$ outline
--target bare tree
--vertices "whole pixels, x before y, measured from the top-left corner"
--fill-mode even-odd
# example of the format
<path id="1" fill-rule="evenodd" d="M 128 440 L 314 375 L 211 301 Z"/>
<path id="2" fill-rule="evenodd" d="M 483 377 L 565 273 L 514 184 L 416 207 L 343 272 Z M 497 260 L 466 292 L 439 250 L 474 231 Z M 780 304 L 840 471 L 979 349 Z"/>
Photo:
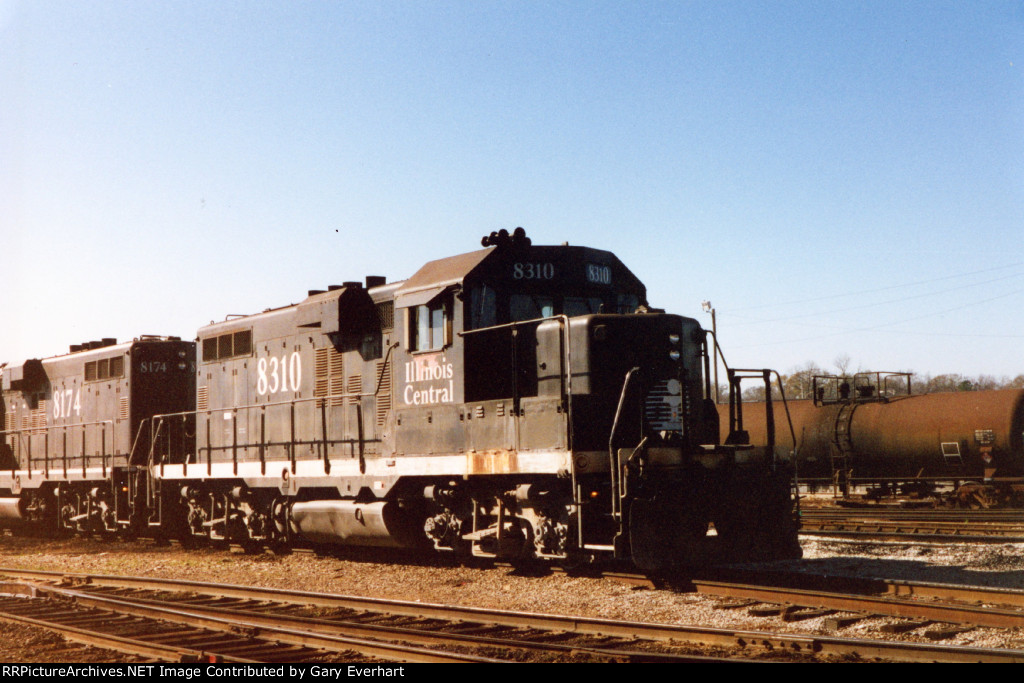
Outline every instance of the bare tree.
<path id="1" fill-rule="evenodd" d="M 800 399 L 812 398 L 813 386 L 813 376 L 825 374 L 823 370 L 813 362 L 808 362 L 801 367 L 793 370 L 787 375 L 783 375 L 783 384 L 787 398 Z"/>
<path id="2" fill-rule="evenodd" d="M 998 377 L 983 374 L 972 377 L 957 373 L 950 373 L 935 375 L 905 371 L 911 375 L 911 394 L 965 391 L 983 391 L 1005 389 L 1024 389 L 1024 374 L 1019 374 L 1011 379 L 1007 376 Z M 814 376 L 828 374 L 822 368 L 809 361 L 781 376 L 787 399 L 805 399 L 812 398 Z M 835 357 L 833 365 L 841 376 L 850 372 L 851 360 L 848 354 L 842 353 Z M 758 392 L 744 391 L 744 400 L 763 400 L 763 389 Z M 905 389 L 897 389 L 894 395 L 905 393 Z"/>
<path id="3" fill-rule="evenodd" d="M 973 386 L 970 381 L 962 375 L 953 373 L 934 376 L 930 380 L 927 386 L 926 393 L 946 392 L 968 390 Z"/>
<path id="4" fill-rule="evenodd" d="M 833 365 L 837 368 L 839 375 L 846 376 L 851 363 L 851 358 L 847 353 L 843 353 L 836 356 L 833 361 Z"/>
<path id="5" fill-rule="evenodd" d="M 974 382 L 974 390 L 992 390 L 998 388 L 1006 382 L 1001 382 L 993 376 L 989 375 L 979 375 Z"/>
<path id="6" fill-rule="evenodd" d="M 755 386 L 752 386 L 742 391 L 742 398 L 743 402 L 764 402 L 766 394 L 765 388 L 763 384 Z"/>

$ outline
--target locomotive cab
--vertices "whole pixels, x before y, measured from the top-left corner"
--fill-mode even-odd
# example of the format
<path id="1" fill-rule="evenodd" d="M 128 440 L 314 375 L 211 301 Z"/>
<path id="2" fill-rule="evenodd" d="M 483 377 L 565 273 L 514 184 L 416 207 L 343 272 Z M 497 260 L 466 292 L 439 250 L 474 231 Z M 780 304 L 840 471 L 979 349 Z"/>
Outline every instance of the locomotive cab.
<path id="1" fill-rule="evenodd" d="M 718 417 L 709 399 L 707 337 L 695 320 L 648 310 L 644 286 L 611 253 L 579 247 L 536 247 L 513 238 L 483 251 L 428 264 L 396 291 L 396 307 L 404 311 L 408 337 L 399 352 L 393 449 L 398 456 L 428 457 L 443 453 L 465 454 L 463 478 L 429 482 L 427 495 L 434 506 L 425 526 L 437 549 L 466 549 L 478 555 L 522 554 L 574 560 L 604 553 L 632 560 L 649 571 L 667 571 L 717 560 L 799 556 L 787 474 L 742 462 L 740 448 L 718 444 Z M 778 531 L 767 535 L 753 520 L 767 515 Z M 775 538 L 755 550 L 759 538 Z M 720 534 L 708 534 L 713 521 Z"/>

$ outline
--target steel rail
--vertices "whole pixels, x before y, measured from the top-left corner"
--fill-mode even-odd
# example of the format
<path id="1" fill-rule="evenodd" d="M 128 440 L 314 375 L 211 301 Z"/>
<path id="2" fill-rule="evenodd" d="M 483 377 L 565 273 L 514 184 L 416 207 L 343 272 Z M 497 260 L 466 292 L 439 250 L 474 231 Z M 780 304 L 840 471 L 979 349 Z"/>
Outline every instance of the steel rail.
<path id="1" fill-rule="evenodd" d="M 346 636 L 319 634 L 310 631 L 266 624 L 257 626 L 229 615 L 203 614 L 197 609 L 173 608 L 160 604 L 146 604 L 133 600 L 93 595 L 80 591 L 56 587 L 43 587 L 38 592 L 73 600 L 78 604 L 121 614 L 187 625 L 194 628 L 200 628 L 237 634 L 242 631 L 246 637 L 301 646 L 331 652 L 356 651 L 363 655 L 394 661 L 421 663 L 499 663 L 504 660 L 465 654 L 444 653 L 428 649 Z"/>
<path id="2" fill-rule="evenodd" d="M 770 569 L 751 570 L 735 567 L 717 571 L 714 577 L 707 577 L 708 581 L 718 580 L 730 583 L 742 583 L 763 586 L 797 587 L 807 589 L 829 589 L 825 592 L 843 592 L 855 594 L 880 596 L 884 595 L 960 601 L 1024 608 L 1024 589 L 964 585 L 932 582 L 920 582 L 858 576 L 854 577 Z"/>
<path id="3" fill-rule="evenodd" d="M 15 622 L 47 630 L 58 634 L 70 641 L 127 654 L 169 662 L 257 663 L 257 660 L 247 659 L 235 656 L 219 655 L 207 651 L 178 646 L 167 645 L 90 630 L 79 626 L 63 624 L 58 621 L 31 617 L 8 612 L 0 606 L 0 620 Z"/>
<path id="4" fill-rule="evenodd" d="M 753 599 L 768 603 L 778 603 L 867 613 L 880 615 L 1003 628 L 1024 628 L 1024 611 L 1019 610 L 948 604 L 937 604 L 920 601 L 878 596 L 847 594 L 791 588 L 771 587 L 710 581 L 696 579 L 691 584 L 701 593 L 725 597 Z"/>
<path id="5" fill-rule="evenodd" d="M 991 541 L 1002 542 L 1024 542 L 1024 511 L 983 511 L 989 514 L 971 514 L 979 511 L 965 511 L 961 512 L 851 509 L 847 510 L 823 510 L 804 511 L 801 515 L 801 533 L 851 536 L 868 534 L 889 536 L 927 538 L 931 540 L 959 540 L 975 542 Z"/>
<path id="6" fill-rule="evenodd" d="M 117 596 L 112 600 L 149 607 L 159 607 L 197 616 L 194 623 L 205 628 L 237 632 L 240 626 L 256 637 L 264 637 L 263 628 L 277 641 L 292 642 L 288 635 L 280 637 L 281 630 L 309 633 L 314 639 L 294 640 L 294 644 L 320 647 L 314 636 L 331 636 L 343 638 L 389 640 L 437 647 L 458 644 L 474 647 L 489 647 L 574 656 L 587 655 L 598 661 L 638 663 L 700 663 L 735 661 L 727 658 L 586 646 L 452 632 L 436 632 L 433 624 L 429 629 L 403 625 L 395 626 L 347 621 L 342 616 L 329 619 L 303 617 L 271 612 L 255 612 L 234 607 L 159 600 L 135 596 Z M 42 594 L 52 593 L 72 598 L 80 604 L 104 607 L 111 597 L 56 588 L 40 587 L 37 591 Z M 262 608 L 271 608 L 275 603 L 261 603 Z M 185 618 L 182 623 L 193 623 Z"/>
<path id="7" fill-rule="evenodd" d="M 1024 608 L 1024 590 L 1013 590 L 966 586 L 958 586 L 946 584 L 921 582 L 907 582 L 886 580 L 887 593 L 892 595 L 949 600 L 955 600 L 1012 606 Z"/>
<path id="8" fill-rule="evenodd" d="M 1024 510 L 1002 509 L 998 510 L 988 509 L 918 509 L 898 508 L 886 506 L 848 507 L 831 507 L 821 508 L 804 506 L 801 511 L 801 518 L 817 518 L 826 519 L 858 517 L 867 518 L 878 518 L 894 521 L 914 520 L 919 521 L 960 521 L 964 522 L 1024 524 Z"/>
<path id="9" fill-rule="evenodd" d="M 838 576 L 774 570 L 751 571 L 734 567 L 716 570 L 716 575 L 726 577 L 726 583 L 748 583 L 754 586 L 778 585 L 783 587 L 839 584 L 843 590 L 852 594 L 902 596 L 913 598 L 952 600 L 1024 608 L 1024 590 L 930 582 L 917 582 L 896 580 L 883 578 Z M 625 584 L 655 588 L 657 583 L 642 574 L 622 572 L 601 572 L 600 577 Z M 682 581 L 679 587 L 685 589 L 688 581 Z M 709 578 L 706 582 L 714 581 Z"/>
<path id="10" fill-rule="evenodd" d="M 914 532 L 887 528 L 883 525 L 861 524 L 858 529 L 831 528 L 827 525 L 820 526 L 806 525 L 799 530 L 799 535 L 859 539 L 887 539 L 907 541 L 986 543 L 1024 543 L 1024 535 L 975 534 L 945 533 L 934 528 L 926 532 Z M 1015 534 L 1021 534 L 1022 530 L 1017 529 Z M 869 529 L 864 527 L 874 527 Z"/>
<path id="11" fill-rule="evenodd" d="M 290 602 L 298 604 L 334 607 L 399 614 L 566 631 L 574 633 L 693 643 L 703 645 L 760 649 L 792 653 L 924 662 L 1003 662 L 1024 663 L 1024 650 L 986 648 L 793 634 L 621 621 L 608 619 L 512 612 L 503 610 L 468 607 L 453 607 L 435 604 L 317 593 L 283 589 L 251 588 L 212 583 L 151 578 L 90 575 L 0 568 L 0 573 L 38 579 L 59 580 L 66 577 L 73 581 L 105 586 L 185 591 L 227 597 Z"/>

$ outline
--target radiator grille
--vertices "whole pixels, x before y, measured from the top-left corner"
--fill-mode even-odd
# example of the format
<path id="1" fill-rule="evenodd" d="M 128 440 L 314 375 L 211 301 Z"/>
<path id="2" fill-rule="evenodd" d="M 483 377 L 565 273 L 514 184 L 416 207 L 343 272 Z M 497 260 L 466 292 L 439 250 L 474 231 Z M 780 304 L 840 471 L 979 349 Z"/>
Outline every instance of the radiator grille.
<path id="1" fill-rule="evenodd" d="M 675 379 L 668 379 L 657 383 L 648 394 L 645 400 L 644 411 L 646 423 L 652 429 L 656 431 L 682 431 L 682 399 L 680 382 Z"/>

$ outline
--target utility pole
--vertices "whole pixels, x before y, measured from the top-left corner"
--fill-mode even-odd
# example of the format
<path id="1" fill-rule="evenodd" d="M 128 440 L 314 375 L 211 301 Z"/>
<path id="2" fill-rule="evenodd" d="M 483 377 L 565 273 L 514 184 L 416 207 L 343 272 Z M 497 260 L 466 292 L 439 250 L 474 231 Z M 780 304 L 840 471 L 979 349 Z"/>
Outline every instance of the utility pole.
<path id="1" fill-rule="evenodd" d="M 714 400 L 717 405 L 719 401 L 718 366 L 718 348 L 716 318 L 716 311 L 709 300 L 702 301 L 702 311 L 711 313 L 712 323 L 712 327 L 714 347 Z"/>

